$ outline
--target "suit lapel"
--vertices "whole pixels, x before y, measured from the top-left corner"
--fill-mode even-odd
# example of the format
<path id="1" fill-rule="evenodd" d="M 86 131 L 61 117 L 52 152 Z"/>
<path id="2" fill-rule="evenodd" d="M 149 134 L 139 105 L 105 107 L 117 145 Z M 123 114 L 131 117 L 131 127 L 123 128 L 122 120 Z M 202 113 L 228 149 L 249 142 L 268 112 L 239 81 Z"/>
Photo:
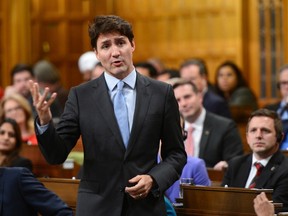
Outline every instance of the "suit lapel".
<path id="1" fill-rule="evenodd" d="M 252 154 L 251 154 L 244 158 L 247 158 L 239 163 L 241 163 L 240 167 L 239 165 L 239 170 L 235 170 L 236 173 L 235 184 L 236 185 L 244 188 L 250 172 L 252 161 Z"/>
<path id="2" fill-rule="evenodd" d="M 96 80 L 95 84 L 92 87 L 96 89 L 93 91 L 93 95 L 92 97 L 96 99 L 91 99 L 97 101 L 97 106 L 100 112 L 116 138 L 119 144 L 125 149 L 120 130 L 119 129 L 116 118 L 114 113 L 113 104 L 110 98 L 110 96 L 108 92 L 109 91 L 105 81 L 104 74 L 102 74 L 100 78 Z"/>
<path id="3" fill-rule="evenodd" d="M 149 80 L 143 76 L 137 73 L 136 86 L 136 99 L 135 110 L 133 119 L 133 123 L 130 136 L 129 142 L 125 156 L 126 157 L 132 150 L 143 125 L 145 118 L 146 117 L 149 105 L 150 105 L 151 93 L 147 88 L 150 84 Z"/>
<path id="4" fill-rule="evenodd" d="M 208 113 L 206 111 L 206 114 L 204 122 L 203 129 L 201 137 L 200 142 L 199 157 L 202 158 L 203 158 L 205 154 L 205 150 L 208 142 L 209 136 L 211 132 L 212 128 L 208 119 L 209 119 Z"/>
<path id="5" fill-rule="evenodd" d="M 284 158 L 284 156 L 280 154 L 279 150 L 278 152 L 274 154 L 268 163 L 263 170 L 260 177 L 256 183 L 256 187 L 259 188 L 264 188 L 264 187 L 274 173 L 278 168 Z"/>

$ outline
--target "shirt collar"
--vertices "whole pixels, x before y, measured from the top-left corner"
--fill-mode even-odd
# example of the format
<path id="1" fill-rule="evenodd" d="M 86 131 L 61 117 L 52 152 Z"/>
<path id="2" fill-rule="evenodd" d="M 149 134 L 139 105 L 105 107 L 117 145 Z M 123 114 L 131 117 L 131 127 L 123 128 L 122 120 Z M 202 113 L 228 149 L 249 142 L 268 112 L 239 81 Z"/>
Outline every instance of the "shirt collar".
<path id="1" fill-rule="evenodd" d="M 265 167 L 268 163 L 272 156 L 272 155 L 267 158 L 261 160 L 257 160 L 254 154 L 253 153 L 252 161 L 252 165 L 250 166 L 253 166 L 255 162 L 259 162 Z"/>
<path id="2" fill-rule="evenodd" d="M 104 72 L 104 76 L 108 87 L 110 91 L 114 91 L 113 90 L 120 80 L 111 75 L 106 72 Z M 122 80 L 122 81 L 126 83 L 130 88 L 135 89 L 136 81 L 136 72 L 135 67 L 132 72 Z"/>
<path id="3" fill-rule="evenodd" d="M 206 110 L 203 106 L 200 114 L 196 120 L 194 121 L 196 122 L 190 123 L 186 121 L 185 122 L 185 129 L 187 129 L 191 124 L 193 127 L 194 128 L 199 128 L 203 127 L 206 114 Z"/>

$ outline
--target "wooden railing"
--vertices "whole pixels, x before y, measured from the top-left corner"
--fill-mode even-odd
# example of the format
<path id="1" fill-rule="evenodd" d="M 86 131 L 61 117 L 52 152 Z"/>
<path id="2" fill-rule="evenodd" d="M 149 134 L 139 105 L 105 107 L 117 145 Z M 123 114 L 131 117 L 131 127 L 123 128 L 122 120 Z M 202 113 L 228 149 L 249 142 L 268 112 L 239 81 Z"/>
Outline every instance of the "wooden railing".
<path id="1" fill-rule="evenodd" d="M 80 180 L 67 179 L 53 178 L 39 178 L 39 180 L 43 183 L 46 188 L 52 191 L 60 197 L 68 206 L 72 208 L 75 213 L 76 210 L 76 206 L 78 191 L 79 184 Z"/>
<path id="2" fill-rule="evenodd" d="M 242 188 L 235 188 L 213 187 L 183 186 L 183 207 L 176 208 L 177 216 L 188 216 L 195 215 L 200 216 L 215 215 L 223 215 L 230 216 L 234 215 L 241 216 L 255 216 L 253 205 L 253 200 L 261 191 L 265 191 L 269 199 L 271 199 L 273 190 L 254 190 Z"/>

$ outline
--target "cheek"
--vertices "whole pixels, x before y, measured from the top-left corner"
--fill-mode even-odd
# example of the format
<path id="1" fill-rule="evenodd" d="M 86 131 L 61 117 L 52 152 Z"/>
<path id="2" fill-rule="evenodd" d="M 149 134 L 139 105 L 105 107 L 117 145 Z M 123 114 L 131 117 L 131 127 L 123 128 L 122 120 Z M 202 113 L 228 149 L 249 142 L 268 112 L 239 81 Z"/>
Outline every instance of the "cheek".
<path id="1" fill-rule="evenodd" d="M 14 150 L 16 147 L 16 142 L 15 138 L 12 138 L 10 139 L 9 150 Z"/>

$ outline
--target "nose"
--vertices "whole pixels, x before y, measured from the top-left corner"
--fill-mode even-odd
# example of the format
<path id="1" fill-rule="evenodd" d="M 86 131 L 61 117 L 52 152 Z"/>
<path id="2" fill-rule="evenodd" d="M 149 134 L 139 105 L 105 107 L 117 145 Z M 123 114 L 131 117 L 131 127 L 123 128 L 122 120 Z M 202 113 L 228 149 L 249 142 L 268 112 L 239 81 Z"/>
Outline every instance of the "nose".
<path id="1" fill-rule="evenodd" d="M 256 137 L 258 138 L 262 138 L 262 134 L 261 130 L 257 130 L 256 133 Z"/>
<path id="2" fill-rule="evenodd" d="M 114 57 L 118 57 L 120 54 L 118 47 L 114 45 L 113 47 L 112 45 L 112 56 Z"/>

